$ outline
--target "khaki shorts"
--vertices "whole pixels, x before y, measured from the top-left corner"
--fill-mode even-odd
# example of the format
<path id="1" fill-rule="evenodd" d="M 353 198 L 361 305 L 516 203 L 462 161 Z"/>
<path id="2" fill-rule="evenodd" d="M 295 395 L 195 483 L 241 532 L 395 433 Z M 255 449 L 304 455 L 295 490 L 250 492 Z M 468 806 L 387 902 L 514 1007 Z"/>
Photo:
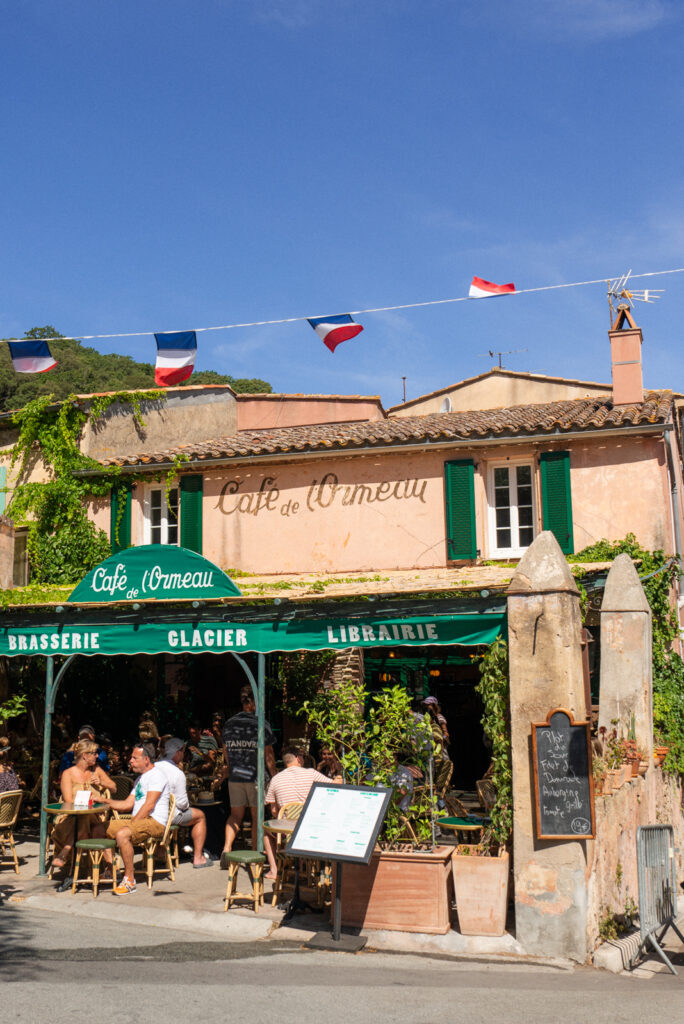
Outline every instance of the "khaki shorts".
<path id="1" fill-rule="evenodd" d="M 139 844 L 150 838 L 158 839 L 162 837 L 166 827 L 151 817 L 142 819 L 112 819 L 107 826 L 107 836 L 114 839 L 119 829 L 124 828 L 129 828 L 131 832 L 131 840 L 134 845 Z"/>
<path id="2" fill-rule="evenodd" d="M 258 797 L 257 782 L 229 781 L 228 785 L 231 810 L 242 807 L 257 807 L 259 802 Z"/>

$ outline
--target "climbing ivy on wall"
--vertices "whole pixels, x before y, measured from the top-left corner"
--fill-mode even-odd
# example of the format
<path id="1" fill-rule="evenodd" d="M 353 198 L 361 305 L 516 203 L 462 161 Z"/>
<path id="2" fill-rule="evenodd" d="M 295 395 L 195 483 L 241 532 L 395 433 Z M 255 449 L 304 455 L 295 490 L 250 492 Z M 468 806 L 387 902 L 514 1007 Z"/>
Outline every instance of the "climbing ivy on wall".
<path id="1" fill-rule="evenodd" d="M 496 792 L 496 803 L 490 813 L 491 821 L 490 837 L 496 843 L 505 844 L 511 835 L 513 823 L 513 809 L 509 691 L 508 644 L 501 636 L 487 650 L 479 666 L 480 679 L 475 688 L 482 698 L 484 707 L 482 722 L 484 732 L 491 744 L 492 771 L 491 780 Z"/>
<path id="2" fill-rule="evenodd" d="M 33 583 L 56 585 L 76 583 L 87 572 L 111 553 L 109 537 L 87 517 L 90 498 L 105 497 L 113 488 L 121 494 L 134 477 L 130 474 L 124 475 L 118 467 L 103 467 L 96 461 L 82 454 L 79 446 L 84 426 L 101 418 L 113 403 L 132 406 L 134 423 L 143 429 L 142 403 L 165 401 L 165 392 L 154 390 L 100 396 L 86 403 L 74 395 L 56 404 L 52 395 L 38 397 L 14 414 L 13 421 L 20 431 L 11 452 L 11 466 L 18 466 L 17 482 L 7 511 L 17 525 L 28 527 L 27 549 Z M 44 481 L 30 479 L 32 473 L 41 462 L 49 477 Z M 77 470 L 97 470 L 96 476 L 82 477 L 74 475 Z"/>
<path id="3" fill-rule="evenodd" d="M 671 599 L 673 588 L 682 574 L 678 560 L 664 554 L 662 550 L 649 551 L 640 545 L 633 534 L 628 534 L 623 540 L 611 542 L 603 539 L 568 559 L 573 562 L 612 561 L 623 551 L 638 563 L 638 570 L 652 614 L 653 704 L 655 737 L 670 748 L 664 767 L 672 773 L 684 774 L 684 661 L 673 645 L 680 639 L 677 612 Z"/>

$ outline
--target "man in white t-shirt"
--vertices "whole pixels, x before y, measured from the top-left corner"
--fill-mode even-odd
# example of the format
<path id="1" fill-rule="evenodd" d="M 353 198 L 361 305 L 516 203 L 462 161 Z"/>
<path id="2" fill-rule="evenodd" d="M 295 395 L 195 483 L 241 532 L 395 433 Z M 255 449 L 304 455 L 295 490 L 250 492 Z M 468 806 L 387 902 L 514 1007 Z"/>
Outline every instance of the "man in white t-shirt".
<path id="1" fill-rule="evenodd" d="M 197 808 L 190 807 L 187 791 L 186 778 L 179 765 L 184 760 L 185 742 L 179 738 L 173 737 L 165 742 L 164 757 L 155 762 L 155 768 L 162 772 L 167 779 L 171 793 L 176 797 L 176 809 L 173 821 L 174 825 L 190 828 L 194 847 L 193 868 L 198 869 L 211 866 L 212 861 L 203 854 L 207 828 L 205 814 Z"/>
<path id="2" fill-rule="evenodd" d="M 115 839 L 124 864 L 124 879 L 113 891 L 118 895 L 124 895 L 135 891 L 134 866 L 134 845 L 139 845 L 149 838 L 161 838 L 168 820 L 170 789 L 167 779 L 152 762 L 155 752 L 153 743 L 143 743 L 134 746 L 130 759 L 130 768 L 139 774 L 130 795 L 124 800 L 104 800 L 112 809 L 132 813 L 131 819 L 112 819 L 107 826 L 107 837 Z"/>
<path id="3" fill-rule="evenodd" d="M 331 784 L 331 780 L 316 770 L 303 767 L 303 756 L 301 751 L 294 747 L 285 747 L 282 752 L 282 758 L 285 768 L 271 778 L 265 797 L 265 803 L 270 805 L 271 818 L 276 818 L 281 807 L 293 802 L 304 803 L 314 782 L 320 782 Z M 274 840 L 270 834 L 264 833 L 264 848 L 269 864 L 269 873 L 264 877 L 273 879 L 277 877 Z"/>

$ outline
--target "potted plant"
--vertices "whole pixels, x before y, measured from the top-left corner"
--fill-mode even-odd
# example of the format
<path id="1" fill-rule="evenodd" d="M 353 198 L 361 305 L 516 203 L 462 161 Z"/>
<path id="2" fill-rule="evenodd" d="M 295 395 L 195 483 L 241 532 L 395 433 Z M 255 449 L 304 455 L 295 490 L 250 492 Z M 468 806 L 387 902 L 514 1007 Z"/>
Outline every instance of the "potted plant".
<path id="1" fill-rule="evenodd" d="M 509 854 L 505 847 L 492 844 L 491 836 L 486 836 L 481 844 L 457 846 L 452 859 L 452 865 L 459 929 L 463 935 L 504 935 L 507 914 L 510 867 Z"/>
<path id="2" fill-rule="evenodd" d="M 491 824 L 477 845 L 462 845 L 457 847 L 452 858 L 452 866 L 459 930 L 466 935 L 501 935 L 505 932 L 510 870 L 510 857 L 507 847 L 511 837 L 513 820 L 512 801 L 512 775 L 510 753 L 510 729 L 508 683 L 507 645 L 500 637 L 489 649 L 480 667 L 481 678 L 478 689 L 484 703 L 483 728 L 492 745 L 492 778 L 498 799 L 490 812 Z"/>
<path id="3" fill-rule="evenodd" d="M 433 844 L 436 799 L 428 784 L 428 759 L 433 750 L 432 728 L 422 716 L 412 715 L 410 695 L 399 685 L 369 696 L 363 685 L 349 681 L 320 693 L 302 708 L 321 741 L 335 748 L 346 782 L 357 785 L 385 785 L 395 790 L 370 865 L 343 864 L 344 880 L 342 891 L 342 925 L 440 934 L 449 931 L 452 888 L 450 866 L 452 847 Z M 426 781 L 420 784 L 413 778 L 417 768 L 423 771 Z"/>

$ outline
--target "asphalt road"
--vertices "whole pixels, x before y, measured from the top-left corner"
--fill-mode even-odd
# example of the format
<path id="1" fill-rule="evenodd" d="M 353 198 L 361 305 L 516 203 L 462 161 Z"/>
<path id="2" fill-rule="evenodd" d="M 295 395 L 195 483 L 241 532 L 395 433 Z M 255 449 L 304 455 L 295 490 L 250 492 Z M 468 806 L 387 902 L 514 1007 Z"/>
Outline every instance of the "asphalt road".
<path id="1" fill-rule="evenodd" d="M 91 918 L 36 911 L 7 902 L 0 907 L 0 938 L 1 1024 L 72 1024 L 80 1018 L 96 1024 L 126 1024 L 191 1018 L 195 1024 L 211 1024 L 228 1020 L 262 1024 L 433 1024 L 437 1022 L 473 1024 L 551 1024 L 562 1021 L 574 1024 L 626 1024 L 641 1016 L 649 1020 L 655 1014 L 680 1021 L 684 996 L 684 966 L 677 978 L 659 973 L 647 980 L 611 975 L 587 969 L 567 970 L 536 965 L 500 965 L 366 952 L 356 955 L 307 951 L 286 942 L 227 943 L 193 934 L 123 925 Z"/>

